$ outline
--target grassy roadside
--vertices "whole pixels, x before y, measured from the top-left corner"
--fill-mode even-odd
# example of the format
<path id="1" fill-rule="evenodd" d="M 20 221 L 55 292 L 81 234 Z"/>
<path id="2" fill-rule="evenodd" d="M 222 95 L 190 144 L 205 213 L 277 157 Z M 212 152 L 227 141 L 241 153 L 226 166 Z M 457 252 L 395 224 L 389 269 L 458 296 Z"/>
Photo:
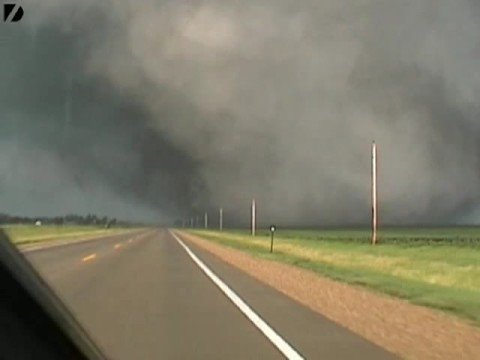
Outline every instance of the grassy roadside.
<path id="1" fill-rule="evenodd" d="M 278 232 L 275 237 L 274 254 L 269 253 L 269 233 L 262 231 L 254 238 L 242 231 L 222 232 L 199 230 L 188 231 L 206 239 L 244 251 L 256 256 L 290 264 L 311 270 L 328 277 L 351 284 L 360 285 L 422 305 L 453 313 L 467 319 L 480 327 L 480 228 L 462 228 L 458 229 L 392 229 L 382 234 L 382 245 L 373 247 L 368 244 L 368 230 L 327 230 L 323 231 L 287 230 Z"/>
<path id="2" fill-rule="evenodd" d="M 89 226 L 67 225 L 62 226 L 48 225 L 41 226 L 27 225 L 6 225 L 1 227 L 10 238 L 13 243 L 17 245 L 23 245 L 36 243 L 45 241 L 62 240 L 73 240 L 82 238 L 88 236 L 97 236 L 117 233 L 126 230 L 122 228 L 114 228 L 106 229 L 102 226 Z"/>

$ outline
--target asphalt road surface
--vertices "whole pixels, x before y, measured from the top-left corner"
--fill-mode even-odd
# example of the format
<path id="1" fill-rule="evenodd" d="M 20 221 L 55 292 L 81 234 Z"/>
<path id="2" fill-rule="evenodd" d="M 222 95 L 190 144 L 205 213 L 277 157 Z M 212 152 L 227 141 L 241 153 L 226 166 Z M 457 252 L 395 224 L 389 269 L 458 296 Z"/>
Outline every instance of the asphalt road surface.
<path id="1" fill-rule="evenodd" d="M 393 359 L 393 355 L 321 316 L 188 242 L 184 242 L 193 255 L 232 290 L 266 326 L 262 331 L 212 280 L 173 235 L 166 229 L 155 229 L 24 252 L 27 257 L 47 280 L 110 359 L 279 359 L 298 356 L 309 359 Z M 282 353 L 277 344 L 282 342 L 291 348 Z M 273 333 L 279 337 L 271 339 L 264 335 Z"/>

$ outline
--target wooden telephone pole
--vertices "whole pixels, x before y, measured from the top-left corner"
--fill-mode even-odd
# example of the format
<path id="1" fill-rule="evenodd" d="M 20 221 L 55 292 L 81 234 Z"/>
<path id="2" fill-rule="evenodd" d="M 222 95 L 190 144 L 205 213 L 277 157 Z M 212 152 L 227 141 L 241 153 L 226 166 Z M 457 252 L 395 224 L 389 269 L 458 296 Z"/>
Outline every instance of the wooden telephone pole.
<path id="1" fill-rule="evenodd" d="M 372 238 L 371 242 L 374 246 L 377 242 L 377 232 L 378 220 L 377 197 L 377 149 L 374 141 L 372 144 L 372 201 Z"/>
<path id="2" fill-rule="evenodd" d="M 251 210 L 251 232 L 252 236 L 255 236 L 256 224 L 256 208 L 255 199 L 252 199 Z"/>

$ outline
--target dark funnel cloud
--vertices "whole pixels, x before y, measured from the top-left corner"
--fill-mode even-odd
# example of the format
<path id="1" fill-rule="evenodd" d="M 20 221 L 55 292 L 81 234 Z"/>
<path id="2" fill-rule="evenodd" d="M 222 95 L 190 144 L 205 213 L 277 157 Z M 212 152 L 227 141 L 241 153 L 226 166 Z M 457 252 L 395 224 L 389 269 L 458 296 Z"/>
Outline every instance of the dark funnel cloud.
<path id="1" fill-rule="evenodd" d="M 1 28 L 0 106 L 2 110 L 0 140 L 0 206 L 3 212 L 54 214 L 72 211 L 105 213 L 124 218 L 164 221 L 210 212 L 211 223 L 215 223 L 214 211 L 222 205 L 227 226 L 248 223 L 248 206 L 253 196 L 257 200 L 260 224 L 277 223 L 284 225 L 367 224 L 370 214 L 370 143 L 375 138 L 379 149 L 380 222 L 436 224 L 479 222 L 480 98 L 480 6 L 476 1 L 422 0 L 396 2 L 367 0 L 295 1 L 291 0 L 221 1 L 64 1 L 24 1 L 25 15 L 21 23 Z"/>
<path id="2" fill-rule="evenodd" d="M 0 142 L 1 190 L 1 211 L 6 212 L 33 215 L 53 215 L 74 212 L 86 213 L 93 212 L 127 219 L 153 221 L 170 221 L 174 214 L 191 206 L 199 196 L 195 193 L 202 191 L 202 183 L 196 174 L 196 163 L 160 133 L 152 129 L 144 109 L 132 95 L 121 92 L 99 77 L 86 74 L 82 67 L 83 55 L 80 50 L 85 40 L 80 30 L 62 30 L 56 23 L 37 27 L 33 33 L 23 28 L 10 28 L 8 34 L 2 34 L 2 55 L 3 63 L 0 101 L 2 110 Z"/>

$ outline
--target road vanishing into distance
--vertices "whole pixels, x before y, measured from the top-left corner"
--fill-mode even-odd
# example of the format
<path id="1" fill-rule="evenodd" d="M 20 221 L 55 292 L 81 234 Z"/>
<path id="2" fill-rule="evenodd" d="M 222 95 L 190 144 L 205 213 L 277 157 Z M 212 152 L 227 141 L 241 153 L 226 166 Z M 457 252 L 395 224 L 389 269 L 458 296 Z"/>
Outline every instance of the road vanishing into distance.
<path id="1" fill-rule="evenodd" d="M 24 254 L 35 266 L 103 350 L 108 359 L 299 359 L 394 359 L 393 355 L 305 307 L 270 287 L 258 281 L 207 252 L 164 229 L 148 229 L 75 243 L 24 250 Z"/>

